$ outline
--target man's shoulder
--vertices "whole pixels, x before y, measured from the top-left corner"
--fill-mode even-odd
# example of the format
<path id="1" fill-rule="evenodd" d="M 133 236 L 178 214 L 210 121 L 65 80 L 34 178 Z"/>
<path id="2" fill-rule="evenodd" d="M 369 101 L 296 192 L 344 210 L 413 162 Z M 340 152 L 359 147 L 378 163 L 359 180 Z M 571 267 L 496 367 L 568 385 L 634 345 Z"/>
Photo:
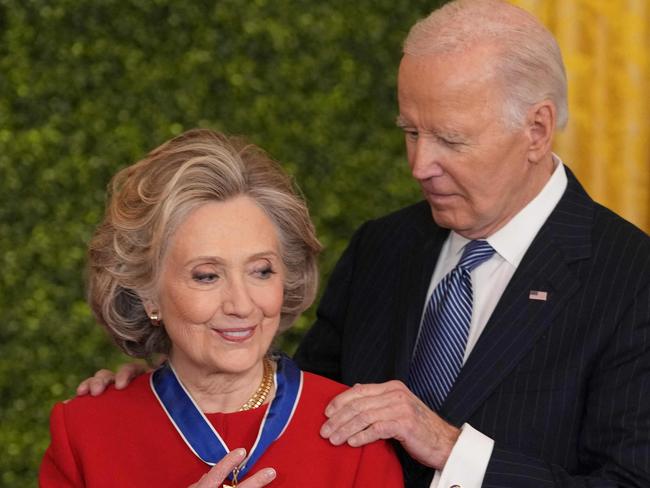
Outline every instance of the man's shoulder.
<path id="1" fill-rule="evenodd" d="M 642 230 L 613 211 L 601 204 L 595 203 L 594 230 L 594 238 L 597 239 L 632 242 L 643 249 L 650 249 L 650 236 Z"/>
<path id="2" fill-rule="evenodd" d="M 641 280 L 646 286 L 650 281 L 650 236 L 634 225 L 604 206 L 596 204 L 592 234 L 592 245 L 593 255 L 603 269 L 636 270 L 635 274 L 639 273 L 646 276 Z"/>
<path id="3" fill-rule="evenodd" d="M 630 239 L 642 246 L 650 246 L 650 236 L 634 225 L 607 207 L 595 201 L 591 198 L 570 169 L 566 167 L 568 185 L 564 195 L 555 210 L 553 219 L 564 226 L 576 225 L 590 230 L 593 240 L 604 239 L 611 241 L 613 237 L 619 236 L 626 240 Z"/>
<path id="4" fill-rule="evenodd" d="M 411 236 L 417 238 L 424 235 L 431 235 L 437 232 L 448 232 L 442 229 L 434 222 L 429 204 L 425 201 L 422 201 L 402 208 L 385 215 L 367 221 L 361 226 L 360 230 L 367 238 L 376 239 L 385 236 L 398 236 L 402 239 Z"/>
<path id="5" fill-rule="evenodd" d="M 434 225 L 430 206 L 425 200 L 401 208 L 384 215 L 368 221 L 367 223 L 371 225 L 385 226 L 386 225 L 405 225 L 403 224 L 414 225 L 422 224 L 429 225 Z"/>

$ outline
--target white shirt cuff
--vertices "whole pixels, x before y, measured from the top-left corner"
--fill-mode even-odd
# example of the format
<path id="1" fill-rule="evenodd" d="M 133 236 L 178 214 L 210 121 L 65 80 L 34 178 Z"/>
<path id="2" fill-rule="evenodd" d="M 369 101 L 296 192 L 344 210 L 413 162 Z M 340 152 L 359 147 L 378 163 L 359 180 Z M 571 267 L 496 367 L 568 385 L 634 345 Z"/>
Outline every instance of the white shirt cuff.
<path id="1" fill-rule="evenodd" d="M 494 444 L 493 440 L 466 423 L 461 426 L 461 432 L 442 471 L 436 471 L 430 488 L 449 488 L 453 487 L 466 488 L 480 488 L 491 456 Z"/>

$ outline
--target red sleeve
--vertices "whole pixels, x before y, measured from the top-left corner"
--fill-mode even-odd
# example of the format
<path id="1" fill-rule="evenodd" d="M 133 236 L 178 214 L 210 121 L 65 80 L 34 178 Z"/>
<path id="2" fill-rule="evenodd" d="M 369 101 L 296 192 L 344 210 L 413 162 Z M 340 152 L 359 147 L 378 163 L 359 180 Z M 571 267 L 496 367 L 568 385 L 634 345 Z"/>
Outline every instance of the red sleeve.
<path id="1" fill-rule="evenodd" d="M 65 405 L 62 403 L 57 403 L 53 408 L 50 419 L 50 424 L 51 442 L 45 454 L 40 467 L 39 476 L 39 487 L 44 488 L 84 487 L 83 481 L 69 442 L 65 421 Z"/>
<path id="2" fill-rule="evenodd" d="M 391 445 L 386 441 L 377 441 L 362 447 L 363 450 L 355 478 L 354 486 L 365 487 L 374 487 L 401 488 L 404 486 L 402 469 L 398 459 Z"/>

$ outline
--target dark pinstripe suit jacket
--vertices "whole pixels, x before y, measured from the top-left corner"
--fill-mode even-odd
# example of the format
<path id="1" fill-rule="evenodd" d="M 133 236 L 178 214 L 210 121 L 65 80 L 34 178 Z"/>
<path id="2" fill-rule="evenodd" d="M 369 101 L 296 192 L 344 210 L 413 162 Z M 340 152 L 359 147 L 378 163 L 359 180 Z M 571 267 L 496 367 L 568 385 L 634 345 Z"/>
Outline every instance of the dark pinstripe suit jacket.
<path id="1" fill-rule="evenodd" d="M 483 487 L 650 487 L 650 237 L 589 198 L 569 170 L 569 183 L 565 194 L 532 243 L 511 280 L 439 414 L 457 427 L 466 421 L 496 441 Z M 366 224 L 357 231 L 333 273 L 319 307 L 318 318 L 295 355 L 302 368 L 351 384 L 406 378 L 430 279 L 440 250 L 448 231 L 436 226 L 425 201 Z M 429 487 L 432 471 L 407 461 L 407 487 Z M 547 291 L 547 301 L 529 299 L 530 290 Z"/>

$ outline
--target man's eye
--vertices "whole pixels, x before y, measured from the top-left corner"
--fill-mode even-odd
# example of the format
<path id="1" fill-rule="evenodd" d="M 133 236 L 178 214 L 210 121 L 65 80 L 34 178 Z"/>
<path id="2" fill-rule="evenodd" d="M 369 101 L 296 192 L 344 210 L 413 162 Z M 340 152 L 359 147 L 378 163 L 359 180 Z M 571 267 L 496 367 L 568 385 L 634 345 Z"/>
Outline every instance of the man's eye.
<path id="1" fill-rule="evenodd" d="M 419 134 L 418 131 L 410 130 L 404 130 L 404 132 L 407 138 L 411 140 L 417 140 Z"/>
<path id="2" fill-rule="evenodd" d="M 219 276 L 215 273 L 195 273 L 192 275 L 192 279 L 197 282 L 202 283 L 211 283 L 217 280 Z"/>
<path id="3" fill-rule="evenodd" d="M 450 138 L 440 137 L 439 135 L 438 140 L 444 145 L 450 147 L 457 147 L 461 145 L 462 145 L 462 143 L 456 140 L 448 139 Z"/>

